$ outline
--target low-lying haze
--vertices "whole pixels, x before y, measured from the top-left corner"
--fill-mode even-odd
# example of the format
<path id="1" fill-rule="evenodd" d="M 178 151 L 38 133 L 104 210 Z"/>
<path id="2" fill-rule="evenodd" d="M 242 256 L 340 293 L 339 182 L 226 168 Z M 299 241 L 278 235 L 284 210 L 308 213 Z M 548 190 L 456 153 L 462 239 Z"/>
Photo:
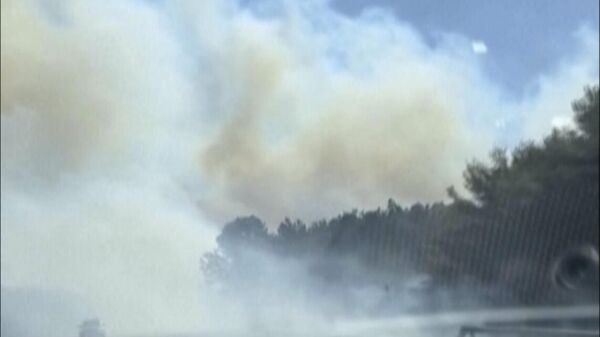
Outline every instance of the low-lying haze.
<path id="1" fill-rule="evenodd" d="M 1 0 L 1 142 L 1 223 L 2 287 L 16 296 L 26 290 L 74 295 L 85 310 L 101 318 L 115 334 L 193 331 L 210 326 L 215 308 L 203 286 L 198 266 L 201 254 L 213 248 L 220 225 L 238 215 L 257 214 L 273 227 L 286 216 L 313 220 L 353 208 L 377 207 L 391 197 L 403 203 L 444 199 L 446 186 L 460 185 L 463 167 L 470 158 L 484 156 L 494 144 L 513 145 L 521 139 L 542 136 L 562 117 L 570 115 L 570 102 L 586 84 L 598 82 L 598 30 L 587 26 L 573 33 L 579 47 L 547 74 L 539 75 L 534 93 L 520 100 L 512 99 L 481 70 L 480 56 L 472 52 L 473 37 L 447 32 L 433 46 L 424 42 L 420 33 L 385 10 L 371 10 L 351 19 L 335 12 L 326 1 L 263 1 L 251 7 L 232 1 L 149 1 Z M 6 315 L 26 312 L 2 308 L 3 323 Z M 80 323 L 57 319 L 56 327 Z"/>

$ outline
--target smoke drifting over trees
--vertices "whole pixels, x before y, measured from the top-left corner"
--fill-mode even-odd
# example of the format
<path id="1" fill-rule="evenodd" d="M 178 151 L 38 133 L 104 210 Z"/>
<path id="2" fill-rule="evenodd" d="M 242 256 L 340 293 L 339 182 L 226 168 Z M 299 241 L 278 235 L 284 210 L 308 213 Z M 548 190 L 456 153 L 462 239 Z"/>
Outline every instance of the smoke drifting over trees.
<path id="1" fill-rule="evenodd" d="M 308 225 L 299 220 L 285 219 L 273 234 L 269 232 L 264 222 L 254 216 L 239 218 L 227 224 L 218 238 L 219 250 L 205 255 L 201 265 L 207 278 L 220 292 L 250 301 L 249 311 L 261 312 L 250 303 L 269 303 L 264 293 L 293 302 L 302 299 L 320 313 L 350 317 L 376 316 L 492 307 L 533 306 L 598 303 L 597 285 L 569 293 L 557 288 L 551 277 L 553 263 L 565 251 L 581 245 L 591 245 L 598 249 L 599 220 L 598 203 L 598 142 L 599 90 L 597 86 L 586 89 L 584 97 L 573 103 L 576 129 L 556 129 L 540 143 L 524 142 L 510 153 L 500 149 L 492 150 L 490 165 L 473 160 L 464 171 L 465 185 L 472 198 L 461 197 L 453 188 L 449 188 L 451 203 L 415 204 L 404 208 L 390 199 L 386 209 L 347 212 L 329 220 L 324 220 Z M 280 274 L 294 276 L 280 278 Z"/>
<path id="2" fill-rule="evenodd" d="M 347 17 L 332 9 L 327 1 L 145 0 L 1 0 L 1 281 L 3 291 L 27 298 L 27 292 L 73 295 L 89 315 L 101 317 L 111 335 L 197 331 L 220 319 L 218 301 L 204 285 L 197 260 L 220 245 L 221 250 L 208 265 L 210 278 L 225 286 L 223 277 L 244 271 L 239 259 L 274 261 L 265 272 L 274 281 L 281 280 L 279 293 L 264 289 L 256 294 L 289 294 L 290 284 L 318 284 L 305 290 L 326 289 L 343 297 L 346 288 L 322 283 L 345 273 L 343 258 L 356 267 L 346 271 L 364 285 L 348 297 L 348 303 L 368 302 L 366 311 L 378 311 L 386 290 L 383 280 L 366 280 L 363 258 L 371 258 L 377 271 L 411 258 L 411 248 L 400 254 L 403 239 L 419 236 L 415 223 L 431 223 L 441 239 L 460 235 L 467 210 L 476 221 L 485 208 L 492 212 L 497 185 L 509 184 L 501 192 L 536 199 L 536 186 L 517 188 L 508 182 L 529 176 L 532 156 L 558 169 L 538 178 L 540 184 L 572 173 L 556 163 L 564 159 L 572 166 L 586 159 L 566 142 L 584 143 L 579 134 L 560 133 L 547 145 L 563 154 L 551 155 L 539 145 L 522 149 L 523 166 L 509 159 L 509 168 L 472 163 L 469 181 L 482 197 L 473 206 L 461 184 L 461 175 L 469 158 L 482 158 L 494 144 L 541 138 L 555 116 L 563 117 L 569 103 L 585 83 L 596 83 L 598 71 L 598 29 L 582 28 L 574 38 L 574 49 L 553 69 L 534 82 L 535 90 L 521 97 L 510 96 L 484 71 L 480 56 L 472 54 L 471 37 L 452 33 L 428 42 L 422 34 L 384 9 L 369 10 L 356 17 Z M 255 214 L 268 223 L 267 230 L 253 220 L 251 240 L 266 240 L 252 259 L 226 243 L 236 236 L 227 230 L 218 244 L 215 240 L 226 221 L 242 214 Z M 266 317 L 303 316 L 311 306 L 297 293 L 296 311 L 282 312 L 276 304 L 260 314 Z M 397 201 L 383 211 L 349 214 L 311 225 L 316 219 L 329 218 L 344 210 L 376 208 L 391 197 Z M 423 273 L 441 275 L 452 261 L 429 261 Z M 76 325 L 69 310 L 67 315 L 53 318 L 58 331 L 66 331 Z M 378 224 L 365 244 L 351 249 L 371 221 Z M 511 118 L 524 126 L 507 132 L 495 125 Z M 286 216 L 306 220 L 306 225 L 290 219 L 274 237 L 275 225 Z M 450 233 L 444 232 L 438 218 L 457 218 Z M 333 316 L 339 311 L 338 297 L 324 297 Z M 454 239 L 431 246 L 413 244 L 427 250 L 459 242 Z M 313 257 L 324 255 L 329 259 L 313 265 Z M 290 265 L 280 266 L 281 256 L 289 256 Z M 322 277 L 307 279 L 307 269 Z M 450 184 L 457 187 L 447 197 L 445 190 Z M 479 175 L 493 175 L 492 180 L 480 180 Z M 250 298 L 244 307 L 259 305 Z M 388 236 L 387 227 L 400 231 Z M 249 277 L 248 284 L 261 283 Z M 398 291 L 390 282 L 389 292 Z"/>

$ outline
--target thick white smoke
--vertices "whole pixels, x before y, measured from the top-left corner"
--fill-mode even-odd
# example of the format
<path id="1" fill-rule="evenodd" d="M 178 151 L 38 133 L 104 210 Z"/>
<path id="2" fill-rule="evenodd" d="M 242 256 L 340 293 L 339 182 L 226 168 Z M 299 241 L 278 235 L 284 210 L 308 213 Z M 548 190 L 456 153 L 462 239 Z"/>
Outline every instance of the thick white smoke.
<path id="1" fill-rule="evenodd" d="M 212 246 L 216 229 L 206 225 L 187 189 L 199 189 L 195 153 L 202 134 L 198 132 L 191 86 L 183 71 L 181 48 L 169 33 L 168 25 L 157 11 L 142 3 L 64 1 L 57 3 L 57 13 L 53 16 L 35 1 L 2 1 L 2 286 L 68 290 L 84 298 L 114 332 L 174 331 L 197 328 L 200 275 L 197 267 L 199 255 Z M 68 323 L 75 332 L 78 322 L 56 321 L 57 328 Z"/>
<path id="2" fill-rule="evenodd" d="M 205 210 L 219 220 L 227 219 L 233 210 L 242 213 L 256 212 L 272 223 L 286 216 L 314 219 L 353 207 L 374 207 L 393 197 L 404 202 L 418 200 L 429 201 L 442 199 L 446 187 L 459 180 L 465 162 L 475 154 L 479 154 L 491 144 L 490 126 L 494 123 L 471 125 L 467 113 L 481 108 L 473 97 L 483 97 L 486 85 L 480 74 L 474 57 L 459 52 L 469 44 L 465 41 L 442 43 L 434 48 L 427 47 L 413 30 L 395 21 L 384 12 L 374 12 L 356 20 L 349 20 L 324 9 L 289 5 L 280 9 L 284 13 L 274 18 L 261 20 L 253 16 L 236 14 L 228 18 L 230 23 L 221 35 L 210 37 L 219 40 L 212 49 L 219 58 L 219 73 L 213 86 L 226 88 L 217 119 L 221 120 L 212 137 L 207 138 L 199 161 L 212 187 L 203 200 Z"/>
<path id="3" fill-rule="evenodd" d="M 383 11 L 372 11 L 356 19 L 341 17 L 320 0 L 299 4 L 283 1 L 262 2 L 251 10 L 232 1 L 151 1 L 1 0 L 1 42 L 2 202 L 1 221 L 2 285 L 8 289 L 25 287 L 65 290 L 82 298 L 115 334 L 194 330 L 207 326 L 210 306 L 201 307 L 203 295 L 198 264 L 202 252 L 212 249 L 219 224 L 237 215 L 255 213 L 272 224 L 286 215 L 310 220 L 349 209 L 375 207 L 391 197 L 404 202 L 439 200 L 448 185 L 458 184 L 466 160 L 485 154 L 496 139 L 494 125 L 509 112 L 543 104 L 546 95 L 533 95 L 524 102 L 508 101 L 482 73 L 477 56 L 471 53 L 470 38 L 448 34 L 429 46 L 415 30 Z M 582 66 L 598 60 L 597 32 L 583 32 L 596 39 L 563 67 L 568 75 L 544 78 L 542 93 L 551 93 L 558 79 L 579 88 L 597 73 L 597 68 Z M 568 95 L 560 104 L 568 112 L 570 100 L 578 95 Z M 550 116 L 541 111 L 536 117 L 544 121 Z"/>

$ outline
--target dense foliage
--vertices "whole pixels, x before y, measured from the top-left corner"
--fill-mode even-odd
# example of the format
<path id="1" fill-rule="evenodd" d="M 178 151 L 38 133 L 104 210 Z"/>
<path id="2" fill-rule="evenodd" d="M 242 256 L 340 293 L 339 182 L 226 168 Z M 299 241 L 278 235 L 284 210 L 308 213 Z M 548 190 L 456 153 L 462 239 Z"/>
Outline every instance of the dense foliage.
<path id="1" fill-rule="evenodd" d="M 346 212 L 333 219 L 321 221 L 308 225 L 299 220 L 284 219 L 275 233 L 269 233 L 264 223 L 256 217 L 239 218 L 226 225 L 218 239 L 219 249 L 204 256 L 202 265 L 206 278 L 226 289 L 234 287 L 235 280 L 256 278 L 256 285 L 260 284 L 260 275 L 270 266 L 290 265 L 300 260 L 305 271 L 315 283 L 339 291 L 369 285 L 379 287 L 386 294 L 377 307 L 391 309 L 405 291 L 427 292 L 431 307 L 441 307 L 433 294 L 452 291 L 457 296 L 450 302 L 452 306 L 469 305 L 460 301 L 460 289 L 466 289 L 480 299 L 497 305 L 518 303 L 541 304 L 565 301 L 598 300 L 598 290 L 579 299 L 557 290 L 549 280 L 549 272 L 556 257 L 568 248 L 582 244 L 598 245 L 598 163 L 599 88 L 595 86 L 586 89 L 584 97 L 572 103 L 576 128 L 555 130 L 540 143 L 525 142 L 511 152 L 500 149 L 492 150 L 489 164 L 479 161 L 469 163 L 464 173 L 465 186 L 471 196 L 460 196 L 452 186 L 448 190 L 450 202 L 403 207 L 390 199 L 386 209 Z M 263 255 L 267 255 L 285 263 L 264 262 Z"/>

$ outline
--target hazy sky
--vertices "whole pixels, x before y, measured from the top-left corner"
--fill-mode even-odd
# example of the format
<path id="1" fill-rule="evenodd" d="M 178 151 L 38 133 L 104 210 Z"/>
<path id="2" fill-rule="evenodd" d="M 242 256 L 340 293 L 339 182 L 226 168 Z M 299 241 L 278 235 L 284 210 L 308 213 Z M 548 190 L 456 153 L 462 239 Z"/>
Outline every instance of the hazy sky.
<path id="1" fill-rule="evenodd" d="M 577 43 L 574 34 L 581 26 L 598 27 L 599 21 L 599 0 L 562 1 L 558 0 L 516 0 L 494 1 L 459 0 L 453 1 L 423 0 L 418 1 L 404 0 L 335 0 L 334 5 L 336 9 L 350 16 L 356 16 L 366 9 L 378 6 L 392 10 L 398 19 L 414 25 L 430 43 L 434 44 L 437 36 L 443 33 L 453 32 L 467 36 L 476 41 L 483 41 L 488 49 L 484 62 L 486 71 L 508 91 L 516 95 L 521 95 L 523 90 L 530 89 L 533 81 L 541 73 L 550 71 L 557 66 L 560 61 L 570 57 Z"/>

